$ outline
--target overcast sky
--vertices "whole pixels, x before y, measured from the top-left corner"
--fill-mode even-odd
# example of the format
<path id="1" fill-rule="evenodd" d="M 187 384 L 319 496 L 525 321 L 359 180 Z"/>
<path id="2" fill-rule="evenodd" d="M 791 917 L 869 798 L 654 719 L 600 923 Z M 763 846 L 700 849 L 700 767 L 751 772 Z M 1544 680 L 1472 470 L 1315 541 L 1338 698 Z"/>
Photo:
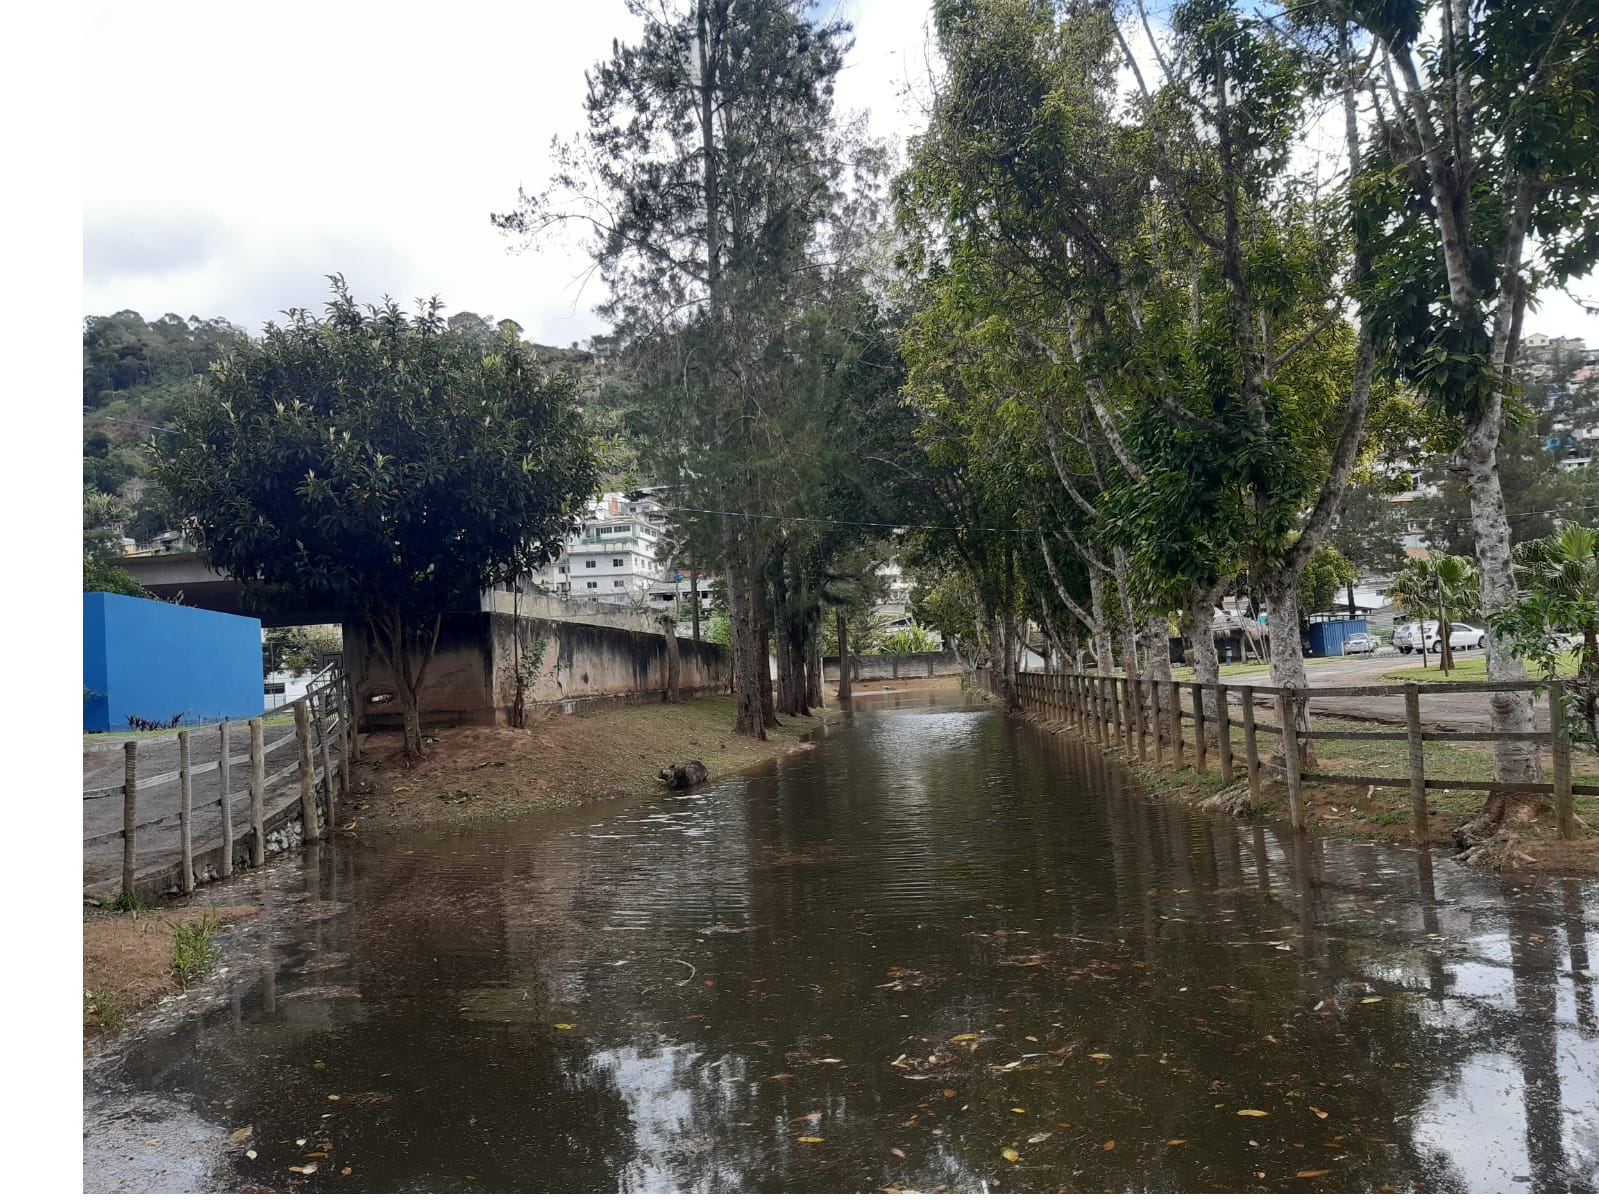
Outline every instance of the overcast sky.
<path id="1" fill-rule="evenodd" d="M 638 28 L 619 0 L 455 3 L 449 6 L 289 0 L 268 6 L 164 1 L 152 4 L 94 3 L 85 9 L 83 311 L 220 316 L 255 330 L 291 305 L 317 309 L 326 298 L 325 274 L 343 272 L 359 300 L 439 294 L 449 307 L 520 321 L 535 341 L 564 345 L 602 330 L 592 311 L 603 291 L 575 246 L 520 253 L 487 219 L 513 206 L 519 185 L 537 191 L 546 180 L 550 139 L 582 128 L 583 71 Z M 870 109 L 875 133 L 898 140 L 919 127 L 929 58 L 929 0 L 849 0 L 838 8 L 856 27 L 856 45 L 838 85 L 841 109 Z M 1527 321 L 1528 331 L 1580 335 L 1599 345 L 1599 321 L 1558 295 Z"/>

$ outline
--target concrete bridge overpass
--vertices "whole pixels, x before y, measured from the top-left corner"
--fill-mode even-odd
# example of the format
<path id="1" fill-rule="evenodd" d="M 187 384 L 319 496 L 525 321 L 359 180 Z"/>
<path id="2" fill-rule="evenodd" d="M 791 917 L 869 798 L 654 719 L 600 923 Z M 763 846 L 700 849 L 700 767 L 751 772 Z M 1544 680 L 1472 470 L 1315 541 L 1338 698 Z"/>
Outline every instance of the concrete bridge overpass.
<path id="1" fill-rule="evenodd" d="M 354 616 L 340 610 L 287 599 L 267 607 L 258 598 L 247 596 L 239 582 L 206 566 L 193 550 L 174 549 L 119 557 L 113 560 L 158 599 L 173 601 L 180 599 L 189 606 L 256 618 L 267 628 L 295 625 L 342 623 Z"/>

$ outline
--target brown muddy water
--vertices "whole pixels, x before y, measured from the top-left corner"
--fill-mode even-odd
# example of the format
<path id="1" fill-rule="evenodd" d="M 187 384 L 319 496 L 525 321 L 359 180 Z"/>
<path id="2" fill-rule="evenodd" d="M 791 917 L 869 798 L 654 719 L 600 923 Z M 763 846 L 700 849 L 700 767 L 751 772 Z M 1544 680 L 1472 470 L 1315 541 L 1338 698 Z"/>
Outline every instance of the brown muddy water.
<path id="1" fill-rule="evenodd" d="M 352 841 L 209 890 L 219 903 L 264 902 L 268 911 L 232 936 L 222 974 L 90 1064 L 85 1079 L 85 1187 L 90 1190 L 623 1191 L 1588 1191 L 1599 1185 L 1599 1022 L 1595 1010 L 1599 889 L 1573 880 L 1524 887 L 1404 849 L 1301 837 L 1148 800 L 1095 750 L 942 694 L 864 698 L 817 750 L 700 791 L 461 831 Z"/>

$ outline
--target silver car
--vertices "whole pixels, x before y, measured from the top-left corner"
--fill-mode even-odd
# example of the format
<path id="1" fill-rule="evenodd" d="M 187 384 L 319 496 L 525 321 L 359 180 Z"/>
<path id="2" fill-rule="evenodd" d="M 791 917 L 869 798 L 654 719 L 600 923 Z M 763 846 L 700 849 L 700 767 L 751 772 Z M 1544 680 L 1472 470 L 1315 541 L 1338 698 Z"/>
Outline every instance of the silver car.
<path id="1" fill-rule="evenodd" d="M 1363 633 L 1357 633 L 1345 639 L 1343 643 L 1343 651 L 1344 655 L 1368 653 L 1373 653 L 1380 647 L 1377 639 L 1371 635 Z"/>

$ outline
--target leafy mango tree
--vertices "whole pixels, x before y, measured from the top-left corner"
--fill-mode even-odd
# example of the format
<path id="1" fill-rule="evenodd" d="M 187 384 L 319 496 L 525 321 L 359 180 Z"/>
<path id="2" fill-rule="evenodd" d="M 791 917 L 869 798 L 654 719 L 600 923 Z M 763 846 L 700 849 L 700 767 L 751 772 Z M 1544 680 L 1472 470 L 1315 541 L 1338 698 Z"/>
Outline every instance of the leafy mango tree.
<path id="1" fill-rule="evenodd" d="M 555 556 L 598 478 L 571 377 L 544 372 L 528 346 L 509 334 L 487 343 L 448 332 L 436 298 L 411 318 L 394 304 L 359 306 L 336 275 L 325 319 L 291 309 L 286 325 L 268 325 L 260 341 L 241 342 L 216 363 L 202 392 L 179 407 L 171 419 L 178 435 L 156 453 L 156 476 L 186 516 L 186 529 L 207 563 L 268 598 L 277 593 L 343 611 L 365 622 L 377 654 L 392 669 L 402 702 L 407 755 L 423 754 L 418 700 L 447 610 L 476 606 L 482 589 L 526 575 Z"/>

